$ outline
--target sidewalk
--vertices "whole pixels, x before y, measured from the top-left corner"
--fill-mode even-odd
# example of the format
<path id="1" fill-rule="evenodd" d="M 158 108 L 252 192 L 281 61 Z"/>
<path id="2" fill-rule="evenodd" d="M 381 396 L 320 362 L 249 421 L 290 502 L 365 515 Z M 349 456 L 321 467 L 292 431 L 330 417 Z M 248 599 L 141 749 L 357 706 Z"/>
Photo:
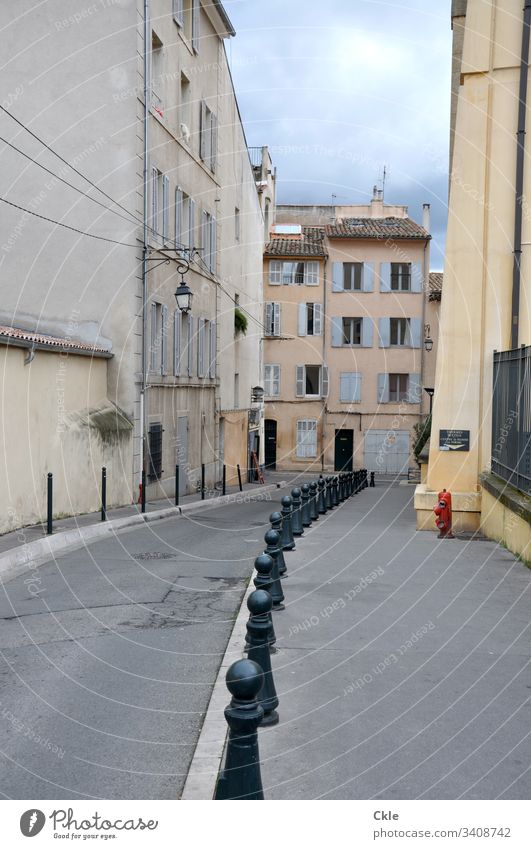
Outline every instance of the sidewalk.
<path id="1" fill-rule="evenodd" d="M 278 653 L 271 657 L 279 703 L 280 725 L 259 731 L 264 791 L 267 799 L 417 799 L 517 799 L 529 797 L 529 675 L 523 674 L 529 663 L 529 589 L 531 573 L 504 548 L 485 540 L 437 540 L 435 534 L 415 532 L 412 489 L 403 486 L 379 487 L 362 491 L 308 529 L 294 552 L 285 556 L 290 577 L 285 580 L 286 610 L 275 614 Z"/>

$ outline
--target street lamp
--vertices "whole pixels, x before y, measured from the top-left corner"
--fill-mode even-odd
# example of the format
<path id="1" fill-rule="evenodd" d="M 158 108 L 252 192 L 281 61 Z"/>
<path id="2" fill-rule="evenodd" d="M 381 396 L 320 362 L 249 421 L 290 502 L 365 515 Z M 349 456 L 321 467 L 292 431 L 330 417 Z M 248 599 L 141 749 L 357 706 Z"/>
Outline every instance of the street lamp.
<path id="1" fill-rule="evenodd" d="M 424 341 L 425 350 L 428 352 L 432 351 L 434 343 L 430 335 L 430 331 L 431 329 L 429 324 L 424 325 L 424 332 L 425 336 Z"/>
<path id="2" fill-rule="evenodd" d="M 429 414 L 430 418 L 432 414 L 432 408 L 434 392 L 434 388 L 428 388 L 424 387 L 424 390 L 428 395 L 430 399 Z"/>
<path id="3" fill-rule="evenodd" d="M 190 267 L 189 263 L 180 259 L 177 262 L 177 271 L 181 276 L 181 281 L 175 292 L 175 296 L 178 308 L 183 314 L 187 314 L 191 309 L 192 305 L 193 293 L 184 281 L 184 274 L 188 271 Z"/>

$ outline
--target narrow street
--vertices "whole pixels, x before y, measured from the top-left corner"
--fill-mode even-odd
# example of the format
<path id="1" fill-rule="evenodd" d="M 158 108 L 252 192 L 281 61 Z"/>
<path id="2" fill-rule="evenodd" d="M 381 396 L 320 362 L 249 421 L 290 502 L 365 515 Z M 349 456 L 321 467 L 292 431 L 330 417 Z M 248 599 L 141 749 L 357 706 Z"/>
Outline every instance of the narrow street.
<path id="1" fill-rule="evenodd" d="M 276 501 L 230 505 L 120 533 L 116 537 L 70 553 L 4 584 L 0 604 L 0 747 L 3 754 L 3 786 L 10 798 L 69 799 L 83 798 L 176 799 L 180 794 L 210 694 L 255 557 L 263 548 L 263 536 Z"/>

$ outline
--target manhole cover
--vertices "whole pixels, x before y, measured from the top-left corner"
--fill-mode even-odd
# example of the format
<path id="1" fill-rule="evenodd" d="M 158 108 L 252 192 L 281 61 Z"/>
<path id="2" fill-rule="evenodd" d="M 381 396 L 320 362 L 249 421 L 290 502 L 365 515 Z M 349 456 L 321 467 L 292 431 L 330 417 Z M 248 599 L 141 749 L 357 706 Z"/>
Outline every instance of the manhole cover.
<path id="1" fill-rule="evenodd" d="M 173 554 L 165 552 L 149 552 L 145 553 L 141 553 L 133 554 L 133 558 L 139 560 L 166 560 L 171 559 L 175 556 Z"/>

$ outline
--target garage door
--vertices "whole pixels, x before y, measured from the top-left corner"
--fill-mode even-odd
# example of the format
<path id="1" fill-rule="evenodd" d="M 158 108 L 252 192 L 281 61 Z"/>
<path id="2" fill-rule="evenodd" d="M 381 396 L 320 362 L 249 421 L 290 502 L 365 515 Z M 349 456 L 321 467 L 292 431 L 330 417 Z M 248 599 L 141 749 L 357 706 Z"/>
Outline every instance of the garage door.
<path id="1" fill-rule="evenodd" d="M 370 471 L 392 474 L 406 474 L 409 463 L 409 444 L 410 438 L 409 431 L 396 431 L 370 430 L 365 433 L 364 445 L 365 449 L 365 467 Z"/>

